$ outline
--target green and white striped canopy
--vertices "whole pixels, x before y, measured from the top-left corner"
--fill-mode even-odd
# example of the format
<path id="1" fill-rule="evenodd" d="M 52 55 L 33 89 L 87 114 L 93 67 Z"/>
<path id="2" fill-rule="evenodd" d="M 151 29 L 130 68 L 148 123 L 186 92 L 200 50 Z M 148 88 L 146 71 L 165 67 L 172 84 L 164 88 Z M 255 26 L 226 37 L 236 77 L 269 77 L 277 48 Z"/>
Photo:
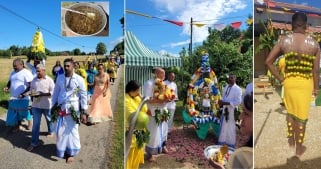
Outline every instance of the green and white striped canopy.
<path id="1" fill-rule="evenodd" d="M 181 66 L 181 58 L 177 57 L 171 57 L 163 56 L 153 51 L 148 48 L 139 40 L 136 37 L 132 32 L 126 31 L 125 32 L 125 65 L 128 66 L 138 66 L 159 67 L 163 67 Z"/>

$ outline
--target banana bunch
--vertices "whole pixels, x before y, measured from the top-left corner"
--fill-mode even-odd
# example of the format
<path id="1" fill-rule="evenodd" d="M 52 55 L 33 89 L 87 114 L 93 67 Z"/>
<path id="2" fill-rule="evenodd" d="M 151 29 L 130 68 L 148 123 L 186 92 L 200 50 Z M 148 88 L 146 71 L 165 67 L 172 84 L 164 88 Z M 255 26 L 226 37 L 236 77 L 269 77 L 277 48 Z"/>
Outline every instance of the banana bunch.
<path id="1" fill-rule="evenodd" d="M 216 151 L 212 157 L 213 160 L 223 165 L 224 165 L 224 161 L 225 163 L 224 158 L 227 153 L 228 155 L 228 147 L 227 145 L 223 145 L 218 151 Z"/>
<path id="2" fill-rule="evenodd" d="M 32 40 L 31 51 L 29 55 L 28 54 L 28 58 L 32 59 L 36 59 L 40 60 L 44 58 L 46 58 L 45 53 L 45 49 L 43 37 L 42 33 L 39 28 L 38 28 L 34 35 Z"/>
<path id="3" fill-rule="evenodd" d="M 40 52 L 45 53 L 45 49 L 44 45 L 43 36 L 40 30 L 38 29 L 35 34 L 33 38 L 32 43 L 31 52 Z"/>

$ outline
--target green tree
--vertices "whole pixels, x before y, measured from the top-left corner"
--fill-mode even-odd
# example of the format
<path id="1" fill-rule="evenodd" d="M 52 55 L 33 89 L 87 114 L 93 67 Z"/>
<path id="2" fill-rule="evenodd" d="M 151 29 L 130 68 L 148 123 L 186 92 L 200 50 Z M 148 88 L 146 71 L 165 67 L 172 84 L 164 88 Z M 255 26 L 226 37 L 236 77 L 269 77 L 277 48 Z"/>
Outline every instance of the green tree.
<path id="1" fill-rule="evenodd" d="M 30 51 L 30 47 L 23 46 L 21 49 L 21 55 L 28 55 L 28 54 Z"/>
<path id="2" fill-rule="evenodd" d="M 112 51 L 111 49 L 111 53 L 114 52 L 116 52 L 117 51 L 119 55 L 123 55 L 124 53 L 124 40 L 123 40 L 117 44 L 116 45 Z"/>
<path id="3" fill-rule="evenodd" d="M 237 75 L 237 84 L 244 88 L 247 84 L 252 81 L 252 64 L 253 46 L 251 42 L 252 40 L 252 33 L 248 33 L 252 31 L 252 26 L 248 26 L 247 30 L 241 31 L 230 28 L 224 29 L 223 31 L 213 30 L 209 27 L 209 35 L 206 40 L 203 41 L 203 44 L 195 48 L 191 56 L 189 57 L 184 47 L 180 53 L 180 56 L 182 60 L 182 65 L 180 69 L 173 69 L 178 71 L 174 73 L 176 73 L 177 84 L 183 88 L 179 90 L 179 96 L 182 98 L 186 98 L 186 91 L 189 83 L 192 76 L 201 65 L 201 58 L 203 51 L 208 52 L 209 56 L 210 67 L 214 70 L 219 83 L 221 84 L 227 83 L 227 74 L 233 73 Z M 244 49 L 242 51 L 242 45 Z"/>
<path id="4" fill-rule="evenodd" d="M 227 27 L 221 31 L 220 32 L 220 37 L 222 41 L 229 43 L 233 41 L 234 39 L 238 39 L 240 37 L 241 33 L 239 29 L 234 29 L 233 27 L 229 26 Z"/>
<path id="5" fill-rule="evenodd" d="M 21 48 L 18 47 L 20 46 L 13 45 L 9 47 L 10 52 L 11 50 L 12 56 L 20 56 L 21 54 Z"/>
<path id="6" fill-rule="evenodd" d="M 79 48 L 75 48 L 73 51 L 73 55 L 77 56 L 81 54 L 81 50 Z"/>
<path id="7" fill-rule="evenodd" d="M 107 53 L 107 49 L 106 45 L 102 42 L 99 42 L 96 47 L 96 54 L 99 55 L 103 55 Z"/>

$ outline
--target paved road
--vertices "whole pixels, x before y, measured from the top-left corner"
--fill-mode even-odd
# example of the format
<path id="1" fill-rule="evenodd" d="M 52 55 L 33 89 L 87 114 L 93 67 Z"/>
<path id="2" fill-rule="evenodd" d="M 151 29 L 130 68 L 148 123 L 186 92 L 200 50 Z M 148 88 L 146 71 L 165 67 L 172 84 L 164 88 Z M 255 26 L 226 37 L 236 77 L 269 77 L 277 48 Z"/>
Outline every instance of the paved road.
<path id="1" fill-rule="evenodd" d="M 112 145 L 109 140 L 112 133 L 112 121 L 105 122 L 97 125 L 91 126 L 82 125 L 79 127 L 81 143 L 82 148 L 78 156 L 76 156 L 75 161 L 71 164 L 66 164 L 64 159 L 61 159 L 56 156 L 55 138 L 46 138 L 45 134 L 47 130 L 44 117 L 42 120 L 40 140 L 45 144 L 38 147 L 31 152 L 26 151 L 26 149 L 30 143 L 31 139 L 31 131 L 23 131 L 15 133 L 10 132 L 9 128 L 5 126 L 5 122 L 6 114 L 2 114 L 0 117 L 0 169 L 39 169 L 43 168 L 50 169 L 61 169 L 65 168 L 76 169 L 102 169 L 106 168 L 106 149 Z M 123 76 L 124 67 L 122 65 L 119 70 L 118 77 L 115 84 L 111 86 L 111 94 L 114 96 L 118 93 L 118 88 L 120 77 Z M 112 97 L 111 102 L 113 112 L 115 113 L 116 103 L 116 98 L 118 97 Z"/>
<path id="2" fill-rule="evenodd" d="M 286 133 L 287 135 L 285 119 L 286 110 L 278 104 L 282 101 L 278 95 L 274 90 L 273 94 L 268 94 L 267 96 L 261 95 L 255 95 L 254 114 L 255 126 L 254 130 L 255 138 L 255 144 L 254 146 L 255 150 L 254 154 L 255 168 L 266 169 L 317 169 L 321 168 L 321 134 L 320 130 L 321 126 L 320 120 L 321 120 L 320 112 L 321 108 L 320 106 L 312 107 L 307 125 L 305 145 L 307 146 L 306 153 L 302 156 L 300 160 L 296 158 L 292 158 L 295 152 L 294 149 L 290 149 L 287 142 Z"/>

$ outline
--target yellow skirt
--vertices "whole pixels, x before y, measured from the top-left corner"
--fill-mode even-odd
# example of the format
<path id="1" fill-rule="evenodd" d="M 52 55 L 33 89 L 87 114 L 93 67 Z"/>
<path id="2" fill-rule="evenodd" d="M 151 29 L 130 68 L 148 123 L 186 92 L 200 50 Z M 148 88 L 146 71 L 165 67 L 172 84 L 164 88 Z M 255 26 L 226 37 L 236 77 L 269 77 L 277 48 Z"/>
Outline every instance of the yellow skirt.
<path id="1" fill-rule="evenodd" d="M 129 153 L 128 156 L 128 158 L 126 164 L 126 168 L 129 169 L 138 169 L 140 164 L 144 164 L 144 159 L 145 147 L 145 143 L 144 146 L 142 148 L 138 148 L 136 143 L 136 139 L 135 135 L 133 135 Z"/>
<path id="2" fill-rule="evenodd" d="M 286 78 L 284 82 L 284 103 L 289 115 L 293 116 L 295 119 L 300 121 L 304 123 L 307 121 L 310 110 L 310 105 L 312 100 L 313 80 L 314 79 L 309 79 L 298 77 L 289 77 L 291 78 Z"/>

